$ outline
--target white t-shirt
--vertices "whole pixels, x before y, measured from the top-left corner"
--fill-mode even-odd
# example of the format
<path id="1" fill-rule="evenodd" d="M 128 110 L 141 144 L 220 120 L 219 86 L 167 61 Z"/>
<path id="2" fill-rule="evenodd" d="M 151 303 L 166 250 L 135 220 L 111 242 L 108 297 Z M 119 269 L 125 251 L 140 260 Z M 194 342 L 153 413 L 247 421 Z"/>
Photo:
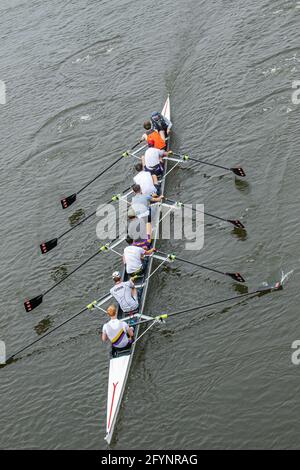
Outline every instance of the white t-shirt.
<path id="1" fill-rule="evenodd" d="M 113 319 L 106 323 L 103 327 L 102 332 L 106 334 L 112 343 L 114 347 L 121 348 L 127 346 L 129 339 L 126 333 L 129 329 L 129 327 L 127 323 L 118 319 Z"/>
<path id="2" fill-rule="evenodd" d="M 115 286 L 110 289 L 110 292 L 116 300 L 124 313 L 132 311 L 138 309 L 138 302 L 137 298 L 133 297 L 131 289 L 135 287 L 133 281 L 129 281 L 125 282 L 116 283 Z"/>
<path id="3" fill-rule="evenodd" d="M 150 195 L 157 192 L 157 190 L 154 185 L 153 182 L 151 174 L 149 172 L 142 170 L 144 171 L 141 171 L 133 178 L 135 183 L 139 185 L 140 185 L 142 193 L 146 195 Z"/>
<path id="4" fill-rule="evenodd" d="M 161 158 L 164 154 L 164 151 L 153 147 L 149 147 L 145 152 L 145 166 L 148 168 L 152 168 L 159 164 L 160 162 L 160 156 Z"/>
<path id="5" fill-rule="evenodd" d="M 141 255 L 145 254 L 145 250 L 142 248 L 134 246 L 130 245 L 132 246 L 127 246 L 124 250 L 124 257 L 126 266 L 126 270 L 128 274 L 134 273 L 135 272 L 139 270 L 142 266 Z"/>

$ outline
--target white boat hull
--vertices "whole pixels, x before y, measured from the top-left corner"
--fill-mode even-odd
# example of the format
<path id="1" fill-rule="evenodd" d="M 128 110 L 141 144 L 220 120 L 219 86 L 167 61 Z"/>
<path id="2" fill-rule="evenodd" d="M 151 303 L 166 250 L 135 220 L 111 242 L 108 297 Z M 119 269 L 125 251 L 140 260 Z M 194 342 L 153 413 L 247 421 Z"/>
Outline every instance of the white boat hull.
<path id="1" fill-rule="evenodd" d="M 107 410 L 106 433 L 105 439 L 109 445 L 110 444 L 114 433 L 116 423 L 123 397 L 130 368 L 136 344 L 134 343 L 128 353 L 119 357 L 114 357 L 110 358 L 108 387 Z M 153 227 L 153 246 L 155 247 L 158 238 L 159 232 L 160 206 L 155 206 L 158 208 L 155 212 Z M 140 314 L 143 315 L 148 287 L 148 283 L 147 281 L 144 287 L 141 300 Z M 170 100 L 168 96 L 162 111 L 163 116 L 170 120 Z M 146 272 L 146 277 L 147 279 L 152 269 L 153 258 L 150 258 Z M 135 337 L 138 337 L 139 326 L 137 326 L 135 330 Z M 165 179 L 163 179 L 161 189 L 163 194 L 165 183 Z M 167 170 L 167 161 L 165 164 L 165 175 Z"/>

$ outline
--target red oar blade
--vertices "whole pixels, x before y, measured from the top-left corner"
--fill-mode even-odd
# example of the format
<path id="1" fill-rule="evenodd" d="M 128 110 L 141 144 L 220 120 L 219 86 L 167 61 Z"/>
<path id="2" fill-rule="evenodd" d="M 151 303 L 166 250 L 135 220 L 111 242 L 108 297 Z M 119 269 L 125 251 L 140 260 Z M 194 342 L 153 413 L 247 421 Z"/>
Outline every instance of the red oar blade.
<path id="1" fill-rule="evenodd" d="M 245 280 L 241 274 L 237 272 L 238 273 L 232 273 L 226 272 L 228 273 L 224 273 L 229 276 L 233 279 L 239 282 L 244 283 L 245 281 Z"/>
<path id="2" fill-rule="evenodd" d="M 43 255 L 44 254 L 50 251 L 57 246 L 58 240 L 59 239 L 55 238 L 48 241 L 44 242 L 40 244 L 40 248 Z"/>
<path id="3" fill-rule="evenodd" d="M 43 300 L 43 296 L 42 294 L 34 298 L 25 300 L 24 305 L 26 312 L 30 312 L 41 304 Z"/>
<path id="4" fill-rule="evenodd" d="M 76 201 L 76 197 L 77 197 L 76 193 L 73 194 L 62 199 L 61 200 L 61 204 L 63 209 L 65 209 L 67 208 Z"/>
<path id="5" fill-rule="evenodd" d="M 232 224 L 237 228 L 245 229 L 245 227 L 240 221 L 236 219 L 237 220 L 233 220 L 227 219 L 227 223 L 228 222 Z"/>
<path id="6" fill-rule="evenodd" d="M 243 169 L 244 168 L 238 167 L 237 167 L 230 168 L 231 171 L 238 176 L 243 177 L 247 176 L 246 175 Z"/>

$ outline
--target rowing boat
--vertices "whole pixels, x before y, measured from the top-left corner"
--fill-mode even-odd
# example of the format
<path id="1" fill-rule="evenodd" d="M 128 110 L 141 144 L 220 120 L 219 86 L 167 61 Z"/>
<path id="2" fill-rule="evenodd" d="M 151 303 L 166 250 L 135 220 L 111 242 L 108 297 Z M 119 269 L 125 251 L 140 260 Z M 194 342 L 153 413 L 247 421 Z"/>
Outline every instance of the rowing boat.
<path id="1" fill-rule="evenodd" d="M 109 363 L 109 373 L 108 386 L 107 407 L 106 435 L 105 439 L 109 445 L 113 437 L 126 385 L 136 346 L 135 340 L 131 346 L 127 349 L 118 352 L 115 348 L 111 348 L 111 355 Z M 153 261 L 153 257 L 150 257 L 143 275 L 139 280 L 140 282 L 139 292 L 140 302 L 139 317 L 141 318 L 144 312 L 152 266 Z M 161 206 L 159 203 L 152 212 L 153 240 L 153 245 L 155 248 L 159 234 L 159 223 L 161 212 Z M 170 99 L 168 95 L 162 111 L 163 116 L 170 120 Z M 165 182 L 167 173 L 167 160 L 164 167 L 164 174 L 161 183 L 161 193 L 164 193 Z M 119 308 L 118 315 L 118 319 L 124 319 L 124 313 Z M 135 328 L 135 338 L 139 337 L 139 324 Z M 127 281 L 127 275 L 125 271 L 123 273 L 123 280 Z M 140 149 L 134 153 L 138 155 Z"/>
<path id="2" fill-rule="evenodd" d="M 203 305 L 182 308 L 175 312 L 162 314 L 155 316 L 146 316 L 144 313 L 150 277 L 165 263 L 172 263 L 176 260 L 223 276 L 228 276 L 236 282 L 246 282 L 239 272 L 227 272 L 180 257 L 173 253 L 165 253 L 158 251 L 149 257 L 146 269 L 137 286 L 140 296 L 140 310 L 127 318 L 119 308 L 118 318 L 132 324 L 136 332 L 134 341 L 127 349 L 117 350 L 112 347 L 109 365 L 109 373 L 107 406 L 106 441 L 110 444 L 113 438 L 137 342 L 151 327 L 168 318 L 207 308 L 224 303 L 276 290 L 281 290 L 284 278 L 270 285 L 266 283 L 261 287 L 246 293 L 216 301 Z M 26 311 L 30 312 L 41 304 L 45 296 L 62 283 L 66 279 L 101 253 L 106 253 L 110 251 L 121 254 L 113 250 L 124 241 L 125 237 L 119 237 L 114 240 L 101 246 L 96 252 L 52 286 L 37 296 L 30 299 L 25 299 L 24 306 Z M 83 308 L 38 338 L 18 350 L 7 359 L 6 364 L 12 362 L 14 358 L 85 312 L 92 311 L 96 308 L 105 313 L 102 306 L 111 300 L 112 296 L 109 292 Z M 161 179 L 161 191 L 164 195 L 166 176 L 180 164 L 184 164 L 190 160 L 195 163 L 207 165 L 231 171 L 238 176 L 244 177 L 245 173 L 241 167 L 226 167 L 192 158 L 188 156 L 171 152 L 165 157 L 165 166 L 164 173 Z M 153 246 L 156 247 L 159 233 L 160 222 L 171 212 L 188 204 L 183 202 L 166 199 L 164 203 L 156 203 L 152 205 Z M 77 192 L 65 197 L 61 201 L 64 210 L 76 201 L 77 195 L 81 192 L 118 162 L 120 157 L 103 170 Z M 40 247 L 43 255 L 56 247 L 58 240 L 98 212 L 96 211 L 87 216 L 73 227 L 57 237 L 42 243 Z M 205 212 L 193 207 L 192 210 L 231 224 L 237 228 L 244 230 L 244 225 L 237 219 L 229 219 Z M 133 153 L 129 153 L 142 143 L 138 142 L 130 150 L 123 153 L 121 158 L 131 156 L 140 159 L 139 153 L 148 145 L 141 146 Z M 108 202 L 126 199 L 132 192 L 129 187 L 121 193 L 112 197 Z M 168 96 L 162 111 L 164 116 L 170 119 L 170 100 Z M 152 271 L 153 259 L 159 260 L 161 264 Z M 140 324 L 151 324 L 139 335 Z M 167 164 L 168 160 L 175 162 L 167 172 Z M 167 214 L 162 215 L 162 207 L 168 208 Z M 126 272 L 123 272 L 123 280 L 127 280 Z"/>

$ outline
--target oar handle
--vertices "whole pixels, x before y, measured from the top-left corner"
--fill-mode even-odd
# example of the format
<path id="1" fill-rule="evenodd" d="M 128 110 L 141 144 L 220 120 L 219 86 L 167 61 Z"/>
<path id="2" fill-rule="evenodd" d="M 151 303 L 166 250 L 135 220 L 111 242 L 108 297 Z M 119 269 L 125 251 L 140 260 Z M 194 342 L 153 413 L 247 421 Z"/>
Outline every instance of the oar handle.
<path id="1" fill-rule="evenodd" d="M 133 150 L 144 141 L 142 140 L 138 141 L 132 148 L 131 146 L 131 150 Z"/>
<path id="2" fill-rule="evenodd" d="M 179 261 L 189 264 L 194 266 L 199 267 L 206 270 L 214 272 L 219 274 L 226 275 L 226 273 L 221 271 L 214 268 L 213 268 L 200 264 L 184 259 L 176 255 L 176 259 Z"/>

